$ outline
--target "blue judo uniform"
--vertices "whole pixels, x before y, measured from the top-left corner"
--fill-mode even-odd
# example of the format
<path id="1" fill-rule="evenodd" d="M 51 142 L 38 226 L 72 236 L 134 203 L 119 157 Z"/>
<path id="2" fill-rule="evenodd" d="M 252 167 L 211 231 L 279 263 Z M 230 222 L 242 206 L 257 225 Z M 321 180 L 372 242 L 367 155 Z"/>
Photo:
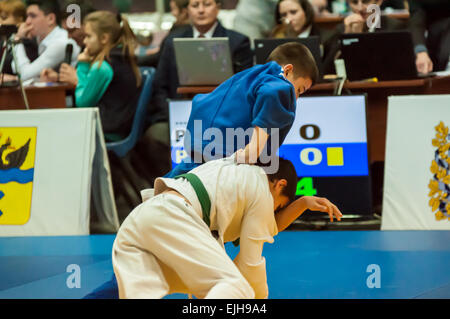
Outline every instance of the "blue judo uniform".
<path id="1" fill-rule="evenodd" d="M 237 151 L 238 145 L 236 140 L 226 141 L 226 128 L 246 130 L 250 128 L 258 127 L 270 130 L 275 128 L 279 128 L 279 145 L 281 145 L 288 133 L 295 119 L 296 102 L 295 87 L 284 77 L 282 67 L 275 62 L 270 62 L 264 65 L 258 65 L 236 74 L 216 88 L 213 92 L 206 94 L 199 94 L 193 99 L 191 112 L 187 127 L 189 134 L 185 136 L 184 147 L 188 155 L 181 163 L 165 176 L 172 178 L 188 172 L 202 163 L 212 159 L 204 156 L 205 147 L 213 148 L 217 153 L 213 154 L 217 158 L 230 156 Z M 205 131 L 209 128 L 215 128 L 221 131 L 223 139 L 219 142 L 215 139 L 205 139 Z M 248 137 L 244 146 L 250 142 Z M 197 121 L 201 121 L 200 127 Z M 201 159 L 200 163 L 196 159 Z M 270 137 L 268 143 L 270 146 Z"/>

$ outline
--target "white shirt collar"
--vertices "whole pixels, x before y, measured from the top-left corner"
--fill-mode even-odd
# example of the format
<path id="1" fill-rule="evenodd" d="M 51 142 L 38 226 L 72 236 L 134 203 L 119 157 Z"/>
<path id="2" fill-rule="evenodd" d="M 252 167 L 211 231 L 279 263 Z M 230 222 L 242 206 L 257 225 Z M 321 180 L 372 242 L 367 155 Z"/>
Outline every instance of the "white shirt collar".
<path id="1" fill-rule="evenodd" d="M 205 33 L 204 34 L 205 38 L 212 38 L 213 36 L 213 34 L 218 25 L 218 24 L 217 20 L 214 25 Z M 193 36 L 194 38 L 198 38 L 201 33 L 194 27 L 196 26 L 192 26 L 193 28 Z"/>
<path id="2" fill-rule="evenodd" d="M 63 37 L 68 38 L 68 34 L 67 31 L 58 26 L 57 26 L 42 40 L 43 41 L 39 40 L 39 46 L 44 45 L 42 46 L 48 47 L 48 43 L 49 45 L 51 43 L 53 39 Z"/>
<path id="3" fill-rule="evenodd" d="M 306 31 L 304 31 L 298 35 L 298 38 L 305 38 L 309 37 L 312 29 L 312 25 L 309 26 L 309 27 L 304 30 Z"/>

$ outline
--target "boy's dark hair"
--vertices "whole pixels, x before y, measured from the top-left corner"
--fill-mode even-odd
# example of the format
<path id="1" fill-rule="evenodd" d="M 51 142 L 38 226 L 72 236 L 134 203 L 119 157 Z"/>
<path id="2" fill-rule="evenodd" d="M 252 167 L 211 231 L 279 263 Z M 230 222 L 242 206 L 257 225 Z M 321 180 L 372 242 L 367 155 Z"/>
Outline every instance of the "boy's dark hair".
<path id="1" fill-rule="evenodd" d="M 272 182 L 284 179 L 287 181 L 287 186 L 283 190 L 281 194 L 289 198 L 289 201 L 292 202 L 295 200 L 297 188 L 298 178 L 296 170 L 292 162 L 284 158 L 278 157 L 279 166 L 277 172 L 272 174 L 267 174 L 268 179 Z M 258 163 L 258 166 L 260 166 L 264 169 L 265 164 Z"/>
<path id="2" fill-rule="evenodd" d="M 319 77 L 319 72 L 314 58 L 312 54 L 308 48 L 304 45 L 297 42 L 289 42 L 278 46 L 279 47 L 275 48 L 269 56 L 267 62 L 274 61 L 281 65 L 292 64 L 294 67 L 294 75 L 296 78 L 301 77 L 307 77 L 311 79 L 313 85 L 318 81 Z"/>
<path id="3" fill-rule="evenodd" d="M 61 24 L 61 10 L 59 4 L 59 2 L 55 0 L 28 0 L 27 2 L 27 6 L 36 5 L 46 14 L 44 15 L 52 14 L 56 15 L 55 16 L 57 26 Z"/>

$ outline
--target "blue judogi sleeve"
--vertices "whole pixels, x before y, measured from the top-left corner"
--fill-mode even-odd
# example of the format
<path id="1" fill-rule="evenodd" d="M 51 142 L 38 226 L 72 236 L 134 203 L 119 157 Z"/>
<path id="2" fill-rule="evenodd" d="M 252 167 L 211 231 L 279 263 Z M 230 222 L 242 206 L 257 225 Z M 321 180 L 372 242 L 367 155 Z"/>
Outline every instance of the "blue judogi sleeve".
<path id="1" fill-rule="evenodd" d="M 270 79 L 270 78 L 254 88 L 253 93 L 256 97 L 256 98 L 252 112 L 252 126 L 267 129 L 279 128 L 281 130 L 288 127 L 291 127 L 295 118 L 295 94 L 293 86 L 289 89 L 287 82 L 282 82 L 274 78 Z"/>

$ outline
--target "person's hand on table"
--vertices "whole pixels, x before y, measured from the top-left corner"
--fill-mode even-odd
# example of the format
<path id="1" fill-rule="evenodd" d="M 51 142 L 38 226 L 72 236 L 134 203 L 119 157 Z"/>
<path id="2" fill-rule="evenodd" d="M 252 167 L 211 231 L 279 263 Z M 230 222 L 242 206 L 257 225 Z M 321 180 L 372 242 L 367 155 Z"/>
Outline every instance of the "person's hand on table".
<path id="1" fill-rule="evenodd" d="M 362 33 L 364 30 L 364 26 L 366 22 L 363 17 L 359 14 L 354 13 L 350 15 L 344 19 L 345 31 L 345 33 Z"/>
<path id="2" fill-rule="evenodd" d="M 416 55 L 416 67 L 418 72 L 422 74 L 427 74 L 433 71 L 433 63 L 430 58 L 427 52 L 421 52 Z"/>
<path id="3" fill-rule="evenodd" d="M 60 68 L 59 72 L 59 81 L 71 84 L 77 87 L 78 81 L 77 73 L 75 68 L 65 63 L 63 63 Z"/>
<path id="4" fill-rule="evenodd" d="M 47 68 L 43 70 L 42 71 L 40 75 L 40 81 L 43 82 L 58 82 L 58 73 L 52 69 L 48 68 Z"/>

